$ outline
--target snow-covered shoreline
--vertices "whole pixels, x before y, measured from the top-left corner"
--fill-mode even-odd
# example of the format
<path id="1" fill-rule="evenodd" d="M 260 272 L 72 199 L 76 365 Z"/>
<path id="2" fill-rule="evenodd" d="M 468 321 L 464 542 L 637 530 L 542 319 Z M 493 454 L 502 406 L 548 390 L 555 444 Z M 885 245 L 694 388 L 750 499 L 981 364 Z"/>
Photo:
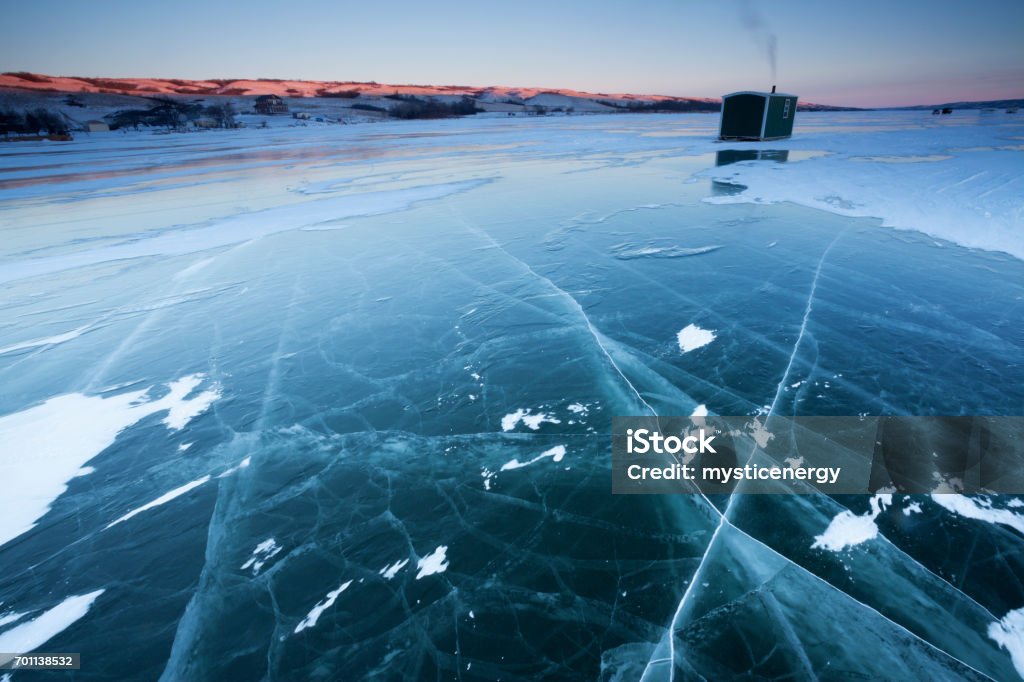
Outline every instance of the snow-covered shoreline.
<path id="1" fill-rule="evenodd" d="M 796 163 L 744 162 L 716 167 L 702 174 L 715 181 L 745 186 L 743 192 L 710 197 L 706 201 L 717 204 L 790 202 L 846 216 L 879 218 L 886 227 L 914 230 L 971 248 L 1005 252 L 1024 259 L 1024 132 L 1024 117 L 995 112 L 957 112 L 958 118 L 934 120 L 924 112 L 901 112 L 900 117 L 917 125 L 878 130 L 862 124 L 834 131 L 827 124 L 829 114 L 801 114 L 804 121 L 792 139 L 760 144 L 728 145 L 736 149 L 774 149 L 792 151 L 823 151 L 827 154 Z M 890 112 L 867 112 L 845 118 L 856 118 L 865 123 Z"/>

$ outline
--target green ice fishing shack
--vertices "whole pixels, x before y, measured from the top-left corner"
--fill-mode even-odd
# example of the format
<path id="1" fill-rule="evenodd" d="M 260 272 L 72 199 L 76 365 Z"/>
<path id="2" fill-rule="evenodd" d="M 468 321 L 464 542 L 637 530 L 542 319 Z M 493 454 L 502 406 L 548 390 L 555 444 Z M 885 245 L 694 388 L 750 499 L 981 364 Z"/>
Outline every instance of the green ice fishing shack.
<path id="1" fill-rule="evenodd" d="M 719 140 L 743 140 L 760 141 L 781 139 L 791 137 L 798 98 L 794 94 L 777 93 L 774 85 L 771 92 L 744 91 L 731 93 L 723 96 Z"/>

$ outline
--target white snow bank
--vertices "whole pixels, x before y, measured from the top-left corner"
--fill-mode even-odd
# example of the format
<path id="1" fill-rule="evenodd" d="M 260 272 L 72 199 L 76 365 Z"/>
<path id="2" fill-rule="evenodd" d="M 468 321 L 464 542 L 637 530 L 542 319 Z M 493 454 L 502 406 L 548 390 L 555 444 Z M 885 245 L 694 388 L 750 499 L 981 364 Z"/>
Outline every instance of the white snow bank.
<path id="1" fill-rule="evenodd" d="M 101 589 L 87 594 L 69 597 L 59 604 L 33 619 L 0 634 L 0 652 L 21 653 L 33 652 L 55 636 L 86 615 L 94 602 L 105 591 Z M 11 659 L 0 653 L 0 665 Z"/>
<path id="2" fill-rule="evenodd" d="M 193 397 L 187 398 L 203 381 L 203 374 L 193 374 L 167 384 L 169 392 L 159 400 L 149 397 L 150 388 L 104 397 L 77 393 L 58 396 L 29 409 L 0 417 L 0 478 L 5 482 L 5 492 L 0 498 L 0 546 L 31 529 L 48 511 L 53 501 L 64 493 L 70 480 L 89 471 L 82 466 L 115 442 L 118 434 L 151 414 L 167 411 L 163 423 L 173 430 L 180 430 L 193 418 L 208 408 L 221 395 L 219 387 L 214 386 Z"/>
<path id="3" fill-rule="evenodd" d="M 873 539 L 878 536 L 878 530 L 875 520 L 882 510 L 892 502 L 892 495 L 879 493 L 873 496 L 870 502 L 871 510 L 863 515 L 857 515 L 847 509 L 840 513 L 830 522 L 826 530 L 815 538 L 812 548 L 821 549 L 837 552 Z"/>
<path id="4" fill-rule="evenodd" d="M 716 337 L 714 330 L 705 330 L 694 324 L 689 324 L 677 333 L 677 338 L 679 347 L 681 351 L 685 353 L 710 344 Z"/>
<path id="5" fill-rule="evenodd" d="M 443 573 L 448 569 L 449 565 L 446 556 L 447 546 L 442 545 L 437 547 L 434 551 L 418 560 L 417 565 L 419 570 L 416 576 L 416 580 L 430 575 Z"/>
<path id="6" fill-rule="evenodd" d="M 317 623 L 319 618 L 325 610 L 333 606 L 338 596 L 347 589 L 353 581 L 349 580 L 341 585 L 335 590 L 328 593 L 323 600 L 313 607 L 304 619 L 295 628 L 294 633 L 298 633 L 305 629 L 314 627 Z"/>
<path id="7" fill-rule="evenodd" d="M 563 445 L 557 445 L 543 452 L 534 458 L 526 462 L 520 462 L 515 458 L 506 463 L 501 467 L 500 471 L 512 470 L 525 467 L 549 457 L 555 462 L 561 461 L 566 453 L 566 447 Z"/>
<path id="8" fill-rule="evenodd" d="M 1020 675 L 1024 678 L 1024 608 L 1011 611 L 1001 620 L 990 624 L 988 631 L 988 636 L 1003 648 L 1009 652 L 1014 666 Z"/>
<path id="9" fill-rule="evenodd" d="M 796 163 L 745 162 L 720 166 L 702 173 L 713 180 L 746 186 L 742 193 L 707 197 L 708 203 L 762 203 L 791 202 L 847 216 L 880 218 L 887 227 L 916 230 L 972 248 L 1003 251 L 1024 259 L 1024 164 L 1024 153 L 1006 141 L 1024 132 L 1020 122 L 983 125 L 936 125 L 928 119 L 895 131 L 865 125 L 861 129 L 839 128 L 832 132 L 826 125 L 805 133 L 798 128 L 793 139 L 771 143 L 774 149 L 822 149 L 830 154 Z M 750 144 L 730 146 L 749 149 Z"/>

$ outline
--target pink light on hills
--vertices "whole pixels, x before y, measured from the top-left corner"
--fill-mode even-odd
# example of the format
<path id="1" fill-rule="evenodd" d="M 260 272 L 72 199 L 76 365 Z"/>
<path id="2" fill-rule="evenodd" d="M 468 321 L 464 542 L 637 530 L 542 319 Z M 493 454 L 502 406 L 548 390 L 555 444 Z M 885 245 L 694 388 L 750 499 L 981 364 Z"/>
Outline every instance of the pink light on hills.
<path id="1" fill-rule="evenodd" d="M 570 89 L 495 86 L 482 87 L 440 85 L 388 84 L 342 81 L 320 81 L 257 79 L 193 80 L 183 79 L 117 78 L 94 78 L 5 73 L 0 75 L 0 88 L 11 88 L 27 90 L 73 92 L 101 92 L 131 95 L 220 95 L 251 96 L 272 94 L 284 97 L 314 97 L 337 92 L 354 91 L 370 96 L 403 95 L 436 96 L 462 96 L 528 99 L 540 94 L 552 94 L 591 99 L 663 101 L 684 99 L 711 102 L 719 100 L 703 98 L 682 98 L 663 95 L 644 95 L 624 93 L 592 93 Z"/>

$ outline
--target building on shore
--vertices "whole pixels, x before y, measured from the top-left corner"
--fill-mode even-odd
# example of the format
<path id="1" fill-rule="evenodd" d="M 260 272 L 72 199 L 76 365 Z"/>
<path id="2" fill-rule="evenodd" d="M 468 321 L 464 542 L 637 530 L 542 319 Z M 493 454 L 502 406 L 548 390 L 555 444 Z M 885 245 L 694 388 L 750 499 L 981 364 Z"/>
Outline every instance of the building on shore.
<path id="1" fill-rule="evenodd" d="M 256 113 L 270 115 L 288 113 L 288 107 L 281 97 L 274 95 L 263 95 L 256 98 L 255 105 L 255 109 Z"/>

